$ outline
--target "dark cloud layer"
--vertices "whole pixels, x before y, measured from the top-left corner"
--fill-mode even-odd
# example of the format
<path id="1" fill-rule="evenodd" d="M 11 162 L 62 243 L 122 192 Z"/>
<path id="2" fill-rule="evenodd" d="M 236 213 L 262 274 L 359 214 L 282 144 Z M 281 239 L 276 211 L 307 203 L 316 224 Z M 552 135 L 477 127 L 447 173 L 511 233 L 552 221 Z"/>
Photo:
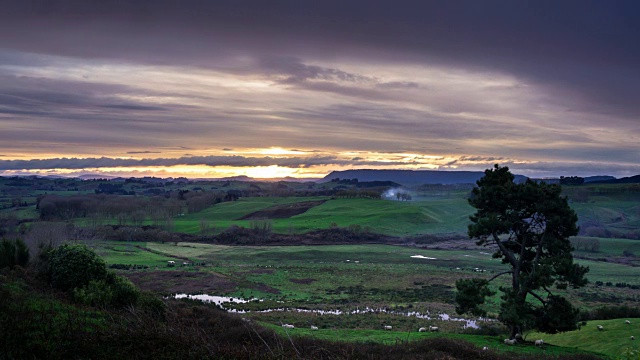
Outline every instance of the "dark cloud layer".
<path id="1" fill-rule="evenodd" d="M 98 158 L 85 158 L 81 159 L 75 158 L 38 159 L 26 160 L 0 160 L 0 171 L 13 170 L 76 169 L 126 167 L 160 167 L 182 165 L 227 166 L 240 167 L 273 166 L 292 168 L 307 168 L 322 165 L 334 165 L 338 166 L 351 165 L 371 166 L 376 165 L 403 165 L 407 162 L 387 162 L 343 160 L 333 156 L 293 157 L 248 157 L 235 155 L 233 156 L 199 156 L 183 157 L 175 159 L 164 158 L 146 159 L 123 159 L 102 157 Z"/>
<path id="2" fill-rule="evenodd" d="M 633 95 L 639 91 L 640 64 L 640 4 L 636 1 L 504 1 L 404 1 L 399 2 L 341 1 L 303 2 L 297 1 L 153 1 L 149 0 L 109 1 L 16 1 L 5 3 L 0 18 L 0 46 L 28 51 L 94 58 L 120 58 L 148 63 L 207 65 L 220 66 L 220 62 L 210 60 L 233 54 L 250 54 L 263 59 L 260 66 L 271 72 L 285 67 L 293 74 L 288 81 L 329 76 L 354 80 L 353 75 L 338 70 L 271 61 L 269 56 L 276 55 L 330 58 L 334 56 L 362 57 L 373 54 L 386 61 L 429 61 L 512 72 L 536 82 L 570 89 L 599 104 L 611 104 L 605 110 L 594 106 L 595 111 L 624 111 L 630 116 L 640 115 L 640 104 Z"/>

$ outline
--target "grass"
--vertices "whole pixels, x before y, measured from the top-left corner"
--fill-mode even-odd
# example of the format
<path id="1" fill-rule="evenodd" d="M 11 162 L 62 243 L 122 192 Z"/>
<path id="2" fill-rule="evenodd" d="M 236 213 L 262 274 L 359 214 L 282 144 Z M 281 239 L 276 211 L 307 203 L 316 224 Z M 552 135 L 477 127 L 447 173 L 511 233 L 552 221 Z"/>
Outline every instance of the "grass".
<path id="1" fill-rule="evenodd" d="M 302 214 L 285 219 L 270 219 L 273 231 L 280 233 L 302 233 L 318 229 L 327 229 L 334 223 L 341 227 L 347 227 L 351 225 L 359 225 L 373 232 L 399 236 L 407 235 L 458 232 L 465 229 L 472 209 L 463 197 L 458 198 L 425 200 L 406 202 L 388 200 L 356 199 L 331 199 L 323 204 L 315 207 Z M 329 199 L 318 197 L 288 198 L 242 198 L 238 201 L 221 203 L 199 212 L 175 218 L 175 229 L 180 232 L 199 233 L 201 221 L 206 221 L 219 231 L 223 230 L 232 225 L 251 227 L 251 220 L 235 220 L 247 214 L 273 206 L 289 203 Z"/>
<path id="2" fill-rule="evenodd" d="M 616 358 L 620 358 L 626 349 L 639 349 L 640 333 L 640 318 L 630 319 L 631 324 L 626 324 L 625 319 L 621 319 L 589 321 L 586 326 L 582 326 L 580 330 L 551 335 L 533 332 L 527 335 L 527 339 L 543 339 L 547 343 L 559 346 L 572 346 L 582 350 L 597 352 Z M 604 330 L 600 331 L 596 328 L 599 325 L 603 326 Z M 631 335 L 636 336 L 636 340 L 630 340 Z"/>
<path id="3" fill-rule="evenodd" d="M 628 250 L 636 255 L 640 255 L 640 241 L 628 239 L 608 238 L 598 238 L 600 237 L 593 238 L 580 236 L 576 238 L 589 239 L 597 239 L 600 243 L 600 247 L 597 253 L 581 250 L 575 252 L 576 254 L 585 256 L 598 257 L 603 255 L 614 256 L 623 256 L 623 251 Z"/>
<path id="4" fill-rule="evenodd" d="M 310 306 L 316 308 L 335 308 L 361 306 L 401 308 L 419 311 L 441 311 L 453 314 L 453 299 L 456 279 L 467 277 L 488 277 L 505 270 L 505 266 L 484 251 L 474 250 L 436 250 L 386 245 L 354 245 L 237 247 L 197 243 L 133 243 L 101 242 L 96 245 L 99 253 L 110 263 L 146 265 L 153 269 L 177 271 L 185 270 L 216 274 L 236 284 L 234 288 L 212 295 L 225 295 L 244 298 L 258 298 L 273 301 L 282 301 L 289 306 Z M 592 271 L 588 274 L 591 284 L 579 290 L 554 291 L 567 296 L 579 306 L 590 307 L 611 304 L 634 304 L 639 300 L 638 291 L 627 288 L 603 287 L 594 286 L 596 281 L 621 281 L 633 284 L 637 282 L 637 268 L 602 261 L 579 260 L 581 264 L 589 266 Z M 195 268 L 167 267 L 167 260 L 180 262 L 184 259 L 199 263 L 206 262 L 206 267 Z M 239 309 L 245 308 L 255 310 L 272 307 L 272 302 L 249 305 L 233 305 Z M 488 309 L 493 313 L 498 311 L 499 293 L 489 300 Z M 494 287 L 506 284 L 505 276 L 494 281 Z M 414 254 L 433 259 L 413 258 Z M 486 272 L 475 272 L 476 267 Z"/>
<path id="5" fill-rule="evenodd" d="M 91 244 L 95 251 L 109 264 L 120 264 L 145 265 L 151 268 L 159 267 L 160 268 L 166 268 L 168 260 L 183 261 L 172 255 L 165 255 L 155 252 L 147 251 L 142 248 L 146 248 L 146 243 L 109 242 L 100 242 L 95 244 Z"/>
<path id="6" fill-rule="evenodd" d="M 311 330 L 310 327 L 297 327 L 293 329 L 285 329 L 279 325 L 267 324 L 260 324 L 266 327 L 273 330 L 281 336 L 288 336 L 293 338 L 300 337 L 310 337 L 323 340 L 349 342 L 393 344 L 397 344 L 434 338 L 443 337 L 467 341 L 481 348 L 487 346 L 491 351 L 504 352 L 511 352 L 519 354 L 534 355 L 548 355 L 557 356 L 589 352 L 589 350 L 578 350 L 570 346 L 551 346 L 537 347 L 532 343 L 528 343 L 512 346 L 504 344 L 503 337 L 463 334 L 422 332 L 412 331 L 366 330 L 326 329 Z"/>

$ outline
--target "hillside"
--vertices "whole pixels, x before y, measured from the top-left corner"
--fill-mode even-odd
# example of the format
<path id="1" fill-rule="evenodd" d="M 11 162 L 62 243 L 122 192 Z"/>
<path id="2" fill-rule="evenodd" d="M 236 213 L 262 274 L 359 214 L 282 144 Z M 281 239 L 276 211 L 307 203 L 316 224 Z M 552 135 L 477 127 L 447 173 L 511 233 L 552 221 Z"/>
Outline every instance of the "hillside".
<path id="1" fill-rule="evenodd" d="M 591 183 L 596 184 L 635 184 L 640 183 L 640 175 L 637 175 L 629 177 L 625 177 L 618 179 L 611 179 L 596 181 L 591 182 Z"/>
<path id="2" fill-rule="evenodd" d="M 639 346 L 636 339 L 632 340 L 631 337 L 640 338 L 640 319 L 634 318 L 629 319 L 595 320 L 584 323 L 579 330 L 551 335 L 534 332 L 527 334 L 528 339 L 537 339 L 542 338 L 546 343 L 558 346 L 574 346 L 582 350 L 598 352 L 614 357 L 619 358 L 624 355 L 625 351 L 637 351 Z M 604 330 L 598 330 L 597 326 L 602 326 Z"/>

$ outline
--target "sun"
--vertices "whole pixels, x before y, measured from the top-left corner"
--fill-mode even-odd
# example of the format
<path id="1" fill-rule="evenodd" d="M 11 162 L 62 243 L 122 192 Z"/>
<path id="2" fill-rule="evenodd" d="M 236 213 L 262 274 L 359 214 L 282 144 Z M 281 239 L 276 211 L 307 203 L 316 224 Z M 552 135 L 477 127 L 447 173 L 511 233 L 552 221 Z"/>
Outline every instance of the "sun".
<path id="1" fill-rule="evenodd" d="M 275 165 L 270 166 L 265 166 L 255 167 L 249 168 L 243 171 L 244 175 L 254 178 L 261 178 L 263 179 L 276 178 L 293 177 L 298 175 L 296 169 L 281 167 Z"/>

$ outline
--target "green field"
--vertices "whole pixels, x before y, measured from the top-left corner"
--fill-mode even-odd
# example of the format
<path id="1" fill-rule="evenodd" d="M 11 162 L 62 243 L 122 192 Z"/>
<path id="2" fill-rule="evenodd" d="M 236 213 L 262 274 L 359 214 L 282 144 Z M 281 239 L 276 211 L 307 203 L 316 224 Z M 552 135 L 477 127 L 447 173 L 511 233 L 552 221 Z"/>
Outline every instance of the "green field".
<path id="1" fill-rule="evenodd" d="M 591 322 L 580 331 L 556 335 L 526 334 L 526 339 L 532 341 L 540 337 L 549 343 L 542 348 L 536 348 L 532 343 L 508 346 L 502 342 L 504 337 L 465 334 L 460 321 L 443 321 L 438 314 L 444 313 L 456 316 L 452 305 L 455 280 L 461 277 L 488 276 L 505 268 L 483 250 L 431 250 L 389 245 L 353 245 L 237 247 L 196 243 L 149 243 L 99 242 L 94 245 L 107 262 L 148 265 L 150 270 L 121 271 L 124 275 L 135 273 L 152 275 L 160 272 L 198 274 L 219 278 L 232 282 L 234 286 L 217 292 L 210 289 L 202 292 L 239 298 L 258 298 L 264 301 L 241 304 L 225 304 L 225 307 L 252 311 L 244 315 L 288 336 L 310 336 L 329 340 L 392 343 L 422 339 L 435 334 L 417 332 L 417 328 L 431 325 L 441 327 L 440 335 L 462 338 L 479 346 L 487 346 L 494 351 L 513 351 L 531 354 L 568 354 L 583 350 L 603 353 L 615 357 L 622 353 L 614 351 L 629 338 L 625 332 L 640 325 L 640 319 L 632 320 L 634 325 L 625 327 L 614 326 L 615 321 Z M 560 291 L 585 308 L 607 304 L 611 299 L 598 297 L 606 290 L 615 303 L 638 304 L 638 290 L 612 288 L 603 290 L 592 284 L 597 280 L 616 280 L 636 283 L 638 268 L 613 263 L 579 260 L 592 268 L 588 276 L 592 283 L 583 289 Z M 341 310 L 346 312 L 365 307 L 386 308 L 390 312 L 334 315 L 314 313 L 315 310 Z M 205 262 L 206 266 L 167 267 L 167 260 Z M 601 247 L 608 253 L 625 242 L 605 239 Z M 279 311 L 262 313 L 258 311 L 280 307 L 307 309 L 307 312 Z M 402 315 L 413 311 L 431 315 L 431 320 Z M 598 334 L 589 333 L 596 323 L 601 324 L 608 330 Z M 295 324 L 296 329 L 284 331 L 281 323 Z M 490 309 L 497 311 L 498 296 L 491 300 Z M 597 335 L 612 335 L 605 339 L 606 347 L 597 346 L 603 339 Z M 383 331 L 382 326 L 393 325 L 393 331 Z M 318 326 L 321 330 L 311 331 L 310 325 Z M 182 276 L 180 281 L 186 283 L 190 278 Z M 475 268 L 484 269 L 485 273 L 474 272 Z M 417 254 L 424 258 L 411 258 Z"/>
<path id="2" fill-rule="evenodd" d="M 541 339 L 550 344 L 567 347 L 574 347 L 585 350 L 602 353 L 614 357 L 621 357 L 626 350 L 640 350 L 640 346 L 638 342 L 640 339 L 640 318 L 632 318 L 628 319 L 598 320 L 590 321 L 578 331 L 574 331 L 551 335 L 538 333 L 533 332 L 527 335 L 527 339 Z M 598 325 L 603 327 L 602 332 L 597 329 Z M 626 324 L 624 320 L 629 320 L 632 324 Z M 636 340 L 631 340 L 631 336 L 635 336 Z"/>
<path id="3" fill-rule="evenodd" d="M 437 333 L 410 331 L 360 330 L 332 329 L 325 329 L 311 330 L 308 326 L 304 328 L 285 329 L 278 325 L 266 324 L 262 324 L 284 336 L 288 336 L 293 338 L 300 337 L 311 337 L 319 339 L 335 341 L 362 342 L 371 342 L 389 344 L 395 344 L 432 338 L 437 337 L 444 337 L 462 340 L 469 342 L 480 348 L 487 347 L 493 352 L 512 352 L 520 354 L 535 355 L 537 354 L 558 356 L 589 352 L 593 350 L 577 349 L 570 345 L 546 345 L 542 347 L 537 347 L 531 342 L 520 344 L 514 346 L 504 344 L 503 337 L 497 336 L 470 335 L 466 334 L 444 333 Z M 596 350 L 592 353 L 598 353 Z"/>
<path id="4" fill-rule="evenodd" d="M 133 264 L 149 266 L 149 270 L 198 272 L 204 275 L 213 273 L 234 285 L 212 294 L 248 298 L 257 298 L 273 301 L 280 301 L 290 306 L 311 306 L 319 309 L 363 306 L 384 307 L 453 313 L 454 282 L 461 277 L 489 277 L 505 268 L 486 251 L 454 249 L 448 250 L 422 249 L 412 247 L 383 245 L 270 246 L 247 246 L 239 247 L 194 243 L 142 243 L 100 242 L 95 244 L 97 250 L 109 264 Z M 578 260 L 581 264 L 590 266 L 591 272 L 587 275 L 591 283 L 584 288 L 557 292 L 567 295 L 580 306 L 587 308 L 607 304 L 636 304 L 640 299 L 640 291 L 627 288 L 603 287 L 594 285 L 596 281 L 638 284 L 638 272 L 636 267 L 600 261 Z M 196 263 L 204 262 L 206 266 L 167 267 L 169 259 L 181 263 L 185 261 Z M 232 307 L 250 309 L 269 308 L 273 303 L 238 304 Z M 497 312 L 498 294 L 489 303 L 489 311 Z M 198 293 L 197 288 L 189 288 L 189 293 Z M 505 284 L 499 279 L 495 286 Z M 603 242 L 603 250 L 608 245 Z"/>
<path id="5" fill-rule="evenodd" d="M 269 219 L 273 230 L 279 233 L 304 233 L 312 230 L 329 228 L 333 223 L 340 227 L 348 227 L 352 225 L 358 225 L 372 232 L 400 236 L 407 235 L 464 232 L 472 209 L 463 197 L 405 202 L 401 201 L 365 199 L 335 199 L 301 197 L 297 198 L 242 198 L 238 201 L 221 203 L 199 212 L 178 217 L 174 219 L 176 231 L 188 233 L 199 233 L 201 221 L 206 221 L 219 232 L 233 225 L 251 227 L 252 220 L 236 220 L 253 212 L 281 204 L 319 200 L 328 200 L 324 204 L 314 207 L 302 214 L 285 219 Z"/>

